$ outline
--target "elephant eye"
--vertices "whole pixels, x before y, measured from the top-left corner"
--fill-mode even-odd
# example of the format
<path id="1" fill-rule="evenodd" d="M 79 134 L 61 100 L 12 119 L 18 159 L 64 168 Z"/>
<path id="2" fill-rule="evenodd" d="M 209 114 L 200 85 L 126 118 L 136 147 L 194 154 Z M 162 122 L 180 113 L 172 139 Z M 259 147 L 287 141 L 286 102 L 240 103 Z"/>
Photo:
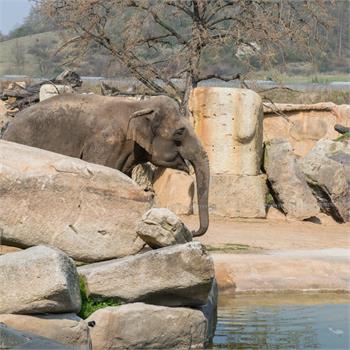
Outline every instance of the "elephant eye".
<path id="1" fill-rule="evenodd" d="M 181 146 L 181 141 L 176 140 L 174 141 L 176 146 L 178 147 Z"/>

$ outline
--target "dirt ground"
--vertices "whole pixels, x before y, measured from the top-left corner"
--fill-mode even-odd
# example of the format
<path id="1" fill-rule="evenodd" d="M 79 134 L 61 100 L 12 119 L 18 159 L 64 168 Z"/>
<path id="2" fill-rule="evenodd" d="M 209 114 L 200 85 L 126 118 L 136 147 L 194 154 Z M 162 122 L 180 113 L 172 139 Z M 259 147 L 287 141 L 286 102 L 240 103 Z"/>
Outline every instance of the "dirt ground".
<path id="1" fill-rule="evenodd" d="M 199 238 L 201 242 L 207 245 L 237 244 L 249 246 L 251 248 L 261 248 L 271 250 L 298 249 L 313 249 L 336 248 L 350 248 L 350 223 L 324 225 L 301 221 L 274 221 L 261 219 L 247 220 L 239 219 L 239 220 L 216 217 L 211 217 L 209 229 L 205 235 Z M 198 218 L 194 216 L 182 216 L 183 220 L 189 228 L 194 229 L 198 226 Z"/>
<path id="2" fill-rule="evenodd" d="M 293 292 L 297 291 L 308 292 L 350 292 L 350 223 L 321 225 L 309 222 L 269 220 L 239 220 L 211 217 L 210 227 L 207 233 L 198 239 L 205 244 L 213 257 L 217 282 L 222 293 L 242 292 Z M 198 218 L 193 216 L 182 218 L 189 228 L 194 229 L 198 226 Z"/>

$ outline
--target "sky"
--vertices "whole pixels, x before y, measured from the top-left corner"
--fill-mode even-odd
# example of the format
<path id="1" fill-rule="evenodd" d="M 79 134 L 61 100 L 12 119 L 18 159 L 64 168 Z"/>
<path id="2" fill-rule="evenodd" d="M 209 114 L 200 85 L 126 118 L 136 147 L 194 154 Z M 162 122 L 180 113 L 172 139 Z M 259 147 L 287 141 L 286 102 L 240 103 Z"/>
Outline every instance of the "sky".
<path id="1" fill-rule="evenodd" d="M 29 14 L 31 6 L 30 0 L 0 0 L 0 32 L 3 34 L 8 34 L 12 30 L 18 26 L 23 23 L 23 19 Z"/>

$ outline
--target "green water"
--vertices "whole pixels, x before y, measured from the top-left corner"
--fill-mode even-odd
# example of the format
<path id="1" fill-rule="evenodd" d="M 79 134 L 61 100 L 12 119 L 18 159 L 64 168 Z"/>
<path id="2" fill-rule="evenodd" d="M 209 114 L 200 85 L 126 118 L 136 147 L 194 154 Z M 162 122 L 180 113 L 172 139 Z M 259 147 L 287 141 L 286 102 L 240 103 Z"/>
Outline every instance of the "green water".
<path id="1" fill-rule="evenodd" d="M 251 295 L 223 296 L 219 298 L 218 315 L 218 322 L 211 349 L 323 349 L 331 350 L 350 349 L 350 334 L 349 330 L 350 314 L 350 295 L 334 294 L 323 294 L 308 294 L 272 295 Z"/>

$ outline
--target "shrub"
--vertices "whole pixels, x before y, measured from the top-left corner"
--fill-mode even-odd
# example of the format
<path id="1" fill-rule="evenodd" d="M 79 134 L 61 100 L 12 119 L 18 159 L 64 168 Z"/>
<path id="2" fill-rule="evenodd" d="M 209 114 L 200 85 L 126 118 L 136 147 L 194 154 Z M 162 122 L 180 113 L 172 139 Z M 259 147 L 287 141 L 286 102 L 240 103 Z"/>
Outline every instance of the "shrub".
<path id="1" fill-rule="evenodd" d="M 78 316 L 84 319 L 88 318 L 92 313 L 99 309 L 111 306 L 117 306 L 121 304 L 121 302 L 115 299 L 109 298 L 104 299 L 96 300 L 88 296 L 86 284 L 84 278 L 80 275 L 79 280 L 80 291 L 82 302 L 82 304 L 80 312 L 79 311 Z"/>

